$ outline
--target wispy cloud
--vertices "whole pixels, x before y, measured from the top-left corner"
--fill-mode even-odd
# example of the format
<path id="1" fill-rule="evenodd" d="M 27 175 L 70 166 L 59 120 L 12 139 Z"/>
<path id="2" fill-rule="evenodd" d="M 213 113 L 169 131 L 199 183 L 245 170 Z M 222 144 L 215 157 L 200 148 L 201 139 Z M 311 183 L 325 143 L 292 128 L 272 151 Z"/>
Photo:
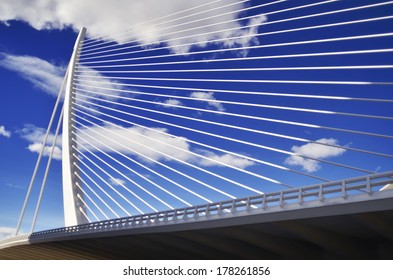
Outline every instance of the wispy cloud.
<path id="1" fill-rule="evenodd" d="M 117 85 L 118 81 L 103 75 L 98 71 L 82 64 L 79 65 L 79 69 L 84 71 L 79 73 L 78 72 L 77 86 L 79 89 L 83 89 L 85 91 L 81 91 L 82 94 L 90 96 L 99 96 L 104 99 L 115 99 L 122 94 L 119 90 L 125 89 L 122 85 Z"/>
<path id="2" fill-rule="evenodd" d="M 64 77 L 66 67 L 57 65 L 37 57 L 31 56 L 21 56 L 4 53 L 0 53 L 0 67 L 2 67 L 15 72 L 23 78 L 29 81 L 37 88 L 50 95 L 57 96 L 60 89 L 62 81 Z M 81 69 L 90 72 L 83 72 L 79 74 L 79 79 L 85 80 L 84 85 L 89 86 L 93 86 L 96 88 L 86 87 L 82 87 L 83 90 L 87 90 L 90 92 L 80 92 L 83 94 L 89 96 L 99 96 L 104 99 L 116 99 L 121 93 L 112 90 L 124 89 L 122 86 L 116 85 L 116 81 L 104 76 L 95 70 L 85 66 L 81 66 Z M 78 97 L 83 100 L 87 100 L 81 95 Z M 113 96 L 112 98 L 104 94 L 109 94 Z M 98 80 L 101 83 L 97 83 Z"/>
<path id="3" fill-rule="evenodd" d="M 16 134 L 17 132 L 21 137 L 23 139 L 33 143 L 35 142 L 42 143 L 44 139 L 46 131 L 46 129 L 39 127 L 36 126 L 32 124 L 25 124 L 23 128 L 21 129 L 16 130 Z M 48 138 L 48 142 L 53 142 L 54 138 L 54 134 L 49 134 Z M 61 139 L 58 140 L 61 141 Z"/>
<path id="4" fill-rule="evenodd" d="M 21 190 L 26 188 L 23 186 L 11 183 L 7 183 L 6 186 L 12 188 L 17 189 L 21 189 Z"/>
<path id="5" fill-rule="evenodd" d="M 124 89 L 124 87 L 120 85 L 117 85 L 118 81 L 110 78 L 103 75 L 99 72 L 91 68 L 86 66 L 80 65 L 79 69 L 85 71 L 78 73 L 78 78 L 76 81 L 77 94 L 77 98 L 76 103 L 97 111 L 100 111 L 99 107 L 83 101 L 93 102 L 99 104 L 101 101 L 91 99 L 90 97 L 98 98 L 104 100 L 110 100 L 114 101 L 123 94 L 120 90 Z M 80 110 L 86 111 L 85 107 L 79 106 Z M 88 110 L 89 113 L 96 114 L 95 112 Z"/>
<path id="6" fill-rule="evenodd" d="M 225 111 L 225 109 L 223 105 L 219 102 L 215 100 L 217 99 L 214 97 L 214 92 L 194 92 L 192 93 L 191 93 L 190 97 L 198 99 L 201 101 L 206 102 L 209 106 L 209 107 L 221 112 Z"/>
<path id="7" fill-rule="evenodd" d="M 180 106 L 184 104 L 179 100 L 177 99 L 171 99 L 173 98 L 165 100 L 162 102 L 162 106 L 172 108 L 177 108 L 174 106 Z"/>
<path id="8" fill-rule="evenodd" d="M 119 178 L 115 178 L 109 177 L 111 178 L 108 178 L 109 183 L 113 186 L 118 186 L 127 184 L 126 183 L 126 181 Z"/>
<path id="9" fill-rule="evenodd" d="M 31 124 L 25 124 L 23 128 L 16 131 L 22 139 L 26 140 L 30 144 L 26 148 L 31 152 L 36 153 L 40 153 L 43 143 L 45 136 L 46 130 Z M 59 135 L 57 139 L 57 143 L 54 149 L 53 158 L 57 160 L 61 160 L 62 156 L 61 147 L 61 135 Z M 47 141 L 48 145 L 44 146 L 43 156 L 49 156 L 51 152 L 51 146 L 54 140 L 55 135 L 53 133 L 49 133 Z"/>
<path id="10" fill-rule="evenodd" d="M 35 153 L 40 153 L 41 150 L 43 145 L 42 143 L 31 143 L 33 144 L 28 145 L 27 149 L 32 152 Z M 60 148 L 57 146 L 54 147 L 53 155 L 53 159 L 60 160 L 62 159 L 62 153 L 61 148 Z M 51 152 L 51 146 L 46 146 L 44 147 L 43 156 L 49 157 Z"/>
<path id="11" fill-rule="evenodd" d="M 228 34 L 227 33 L 227 38 L 235 37 L 235 39 L 228 39 L 223 42 L 224 47 L 245 47 L 253 45 L 258 45 L 259 41 L 256 36 L 258 33 L 258 27 L 267 21 L 267 17 L 263 15 L 258 15 L 248 20 L 246 25 L 251 27 L 239 29 Z M 238 50 L 238 55 L 243 57 L 247 56 L 248 52 L 247 50 Z"/>
<path id="12" fill-rule="evenodd" d="M 242 158 L 227 154 L 218 154 L 208 150 L 200 149 L 193 149 L 185 137 L 176 137 L 168 135 L 168 129 L 156 127 L 144 128 L 135 126 L 127 127 L 121 127 L 108 124 L 103 126 L 93 126 L 85 128 L 81 127 L 79 132 L 77 132 L 80 136 L 78 142 L 82 145 L 78 148 L 82 151 L 88 150 L 96 153 L 99 149 L 109 153 L 119 152 L 125 154 L 134 156 L 147 163 L 151 163 L 152 160 L 161 162 L 178 161 L 190 162 L 202 166 L 222 166 L 221 163 L 244 169 L 254 164 L 253 162 Z M 29 142 L 27 149 L 34 153 L 38 153 L 42 150 L 42 145 L 45 134 L 45 129 L 35 126 L 31 124 L 27 124 L 21 129 L 17 131 L 21 138 Z M 60 161 L 62 156 L 61 147 L 61 136 L 60 134 L 54 151 L 53 158 Z M 48 137 L 48 145 L 45 146 L 43 156 L 49 156 L 54 138 L 54 134 L 50 133 Z M 195 156 L 199 153 L 206 158 Z M 122 181 L 112 181 L 112 185 Z"/>
<path id="13" fill-rule="evenodd" d="M 17 73 L 23 78 L 29 81 L 37 88 L 47 93 L 52 95 L 57 96 L 59 90 L 61 86 L 62 81 L 65 71 L 65 67 L 60 65 L 55 65 L 37 57 L 31 56 L 23 56 L 13 55 L 5 53 L 0 53 L 0 66 L 9 70 L 13 71 Z"/>
<path id="14" fill-rule="evenodd" d="M 254 165 L 254 162 L 251 161 L 246 159 L 234 156 L 230 154 L 225 154 L 219 155 L 208 151 L 200 150 L 200 153 L 204 156 L 208 158 L 206 159 L 199 159 L 198 161 L 200 165 L 205 166 L 224 166 L 219 163 L 235 167 L 242 169 L 245 169 L 250 166 Z"/>
<path id="15" fill-rule="evenodd" d="M 218 102 L 214 96 L 214 92 L 193 92 L 188 96 L 199 101 L 206 104 L 207 105 L 206 107 L 210 109 L 213 109 L 220 112 L 226 111 L 223 105 L 219 101 Z M 184 105 L 180 100 L 171 98 L 163 101 L 162 101 L 160 106 L 176 109 L 176 106 L 180 106 Z"/>
<path id="16" fill-rule="evenodd" d="M 45 1 L 16 0 L 1 2 L 0 21 L 6 22 L 12 20 L 23 20 L 38 30 L 47 29 L 62 29 L 68 27 L 78 30 L 85 26 L 89 27 L 88 31 L 90 36 L 99 36 L 120 42 L 132 39 L 146 45 L 159 44 L 164 41 L 175 53 L 187 53 L 193 47 L 206 47 L 207 41 L 220 40 L 212 43 L 220 47 L 235 46 L 246 46 L 259 43 L 255 37 L 258 28 L 267 18 L 263 15 L 258 15 L 246 21 L 237 20 L 240 14 L 239 10 L 246 7 L 246 3 L 241 3 L 237 0 L 226 0 L 224 4 L 217 1 L 196 9 L 192 8 L 211 2 L 207 0 L 177 0 L 165 1 L 165 5 L 157 5 L 157 0 L 119 0 L 114 3 L 104 0 L 87 0 L 81 1 L 73 0 L 67 1 L 57 0 Z M 163 17 L 186 10 L 175 20 L 171 17 Z M 251 36 L 235 39 L 228 38 L 245 35 Z M 129 36 L 115 36 L 124 32 Z M 153 21 L 158 18 L 163 18 L 161 21 Z M 89 13 L 82 12 L 88 9 Z M 255 25 L 249 27 L 245 25 Z"/>
<path id="17" fill-rule="evenodd" d="M 298 155 L 302 155 L 308 157 L 319 159 L 323 159 L 340 156 L 344 154 L 346 150 L 343 148 L 327 146 L 327 145 L 340 146 L 337 139 L 329 138 L 323 138 L 315 141 L 319 143 L 309 143 L 302 146 L 294 146 L 290 149 L 297 155 L 292 155 L 285 160 L 285 164 L 296 166 L 301 166 L 304 171 L 311 172 L 315 172 L 321 169 L 320 163 L 316 160 L 304 158 Z M 328 144 L 324 146 L 323 144 Z"/>
<path id="18" fill-rule="evenodd" d="M 15 229 L 14 228 L 4 227 L 0 227 L 0 240 L 5 239 L 12 237 L 15 233 Z"/>
<path id="19" fill-rule="evenodd" d="M 112 149 L 125 154 L 136 156 L 141 160 L 151 164 L 151 160 L 160 161 L 181 161 L 194 163 L 201 166 L 223 166 L 219 163 L 223 163 L 243 169 L 253 165 L 253 162 L 227 154 L 217 154 L 211 151 L 200 149 L 193 149 L 185 137 L 175 137 L 165 134 L 169 131 L 164 128 L 153 128 L 149 129 L 134 126 L 121 128 L 117 126 L 109 125 L 104 125 L 106 126 L 85 128 L 78 134 L 82 137 L 79 140 L 82 145 L 79 149 L 88 149 L 89 151 L 96 152 L 98 148 L 106 152 L 113 152 Z M 205 158 L 197 157 L 195 153 L 202 154 Z M 88 138 L 85 133 L 92 136 Z"/>
<path id="20" fill-rule="evenodd" d="M 11 137 L 11 132 L 6 130 L 5 126 L 0 126 L 0 136 L 3 136 L 9 138 Z"/>

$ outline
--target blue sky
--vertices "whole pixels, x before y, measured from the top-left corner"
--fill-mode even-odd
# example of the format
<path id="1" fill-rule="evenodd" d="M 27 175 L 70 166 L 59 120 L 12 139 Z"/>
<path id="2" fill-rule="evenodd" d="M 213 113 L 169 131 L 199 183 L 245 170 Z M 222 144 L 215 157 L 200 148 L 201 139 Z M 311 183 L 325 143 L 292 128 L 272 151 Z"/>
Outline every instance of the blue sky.
<path id="1" fill-rule="evenodd" d="M 0 227 L 15 227 L 15 222 L 19 214 L 34 167 L 37 155 L 28 150 L 29 142 L 22 138 L 21 131 L 28 125 L 42 128 L 48 125 L 50 114 L 55 102 L 54 96 L 37 86 L 37 82 L 31 82 L 20 72 L 0 67 L 2 84 L 1 120 L 1 124 L 9 133 L 9 137 L 0 137 L 1 144 L 1 183 L 0 208 L 1 218 Z M 71 30 L 59 31 L 37 31 L 25 23 L 18 21 L 13 21 L 10 27 L 0 23 L 1 40 L 0 45 L 2 60 L 7 55 L 36 57 L 45 61 L 52 62 L 57 66 L 64 67 L 70 54 L 76 34 Z M 58 176 L 53 176 L 48 183 L 61 187 L 60 174 L 56 172 Z M 56 202 L 54 209 L 58 214 L 61 209 Z M 54 172 L 59 166 L 59 162 L 54 162 Z M 63 221 L 53 222 L 60 225 Z M 62 199 L 56 194 L 57 199 Z"/>
<path id="2" fill-rule="evenodd" d="M 0 238 L 12 231 L 16 224 L 47 124 L 79 29 L 86 25 L 90 38 L 103 33 L 117 41 L 94 46 L 101 43 L 87 43 L 82 56 L 85 70 L 94 72 L 80 73 L 78 82 L 92 87 L 77 86 L 84 101 L 94 101 L 90 96 L 103 98 L 99 93 L 115 95 L 105 100 L 182 116 L 271 132 L 334 145 L 367 150 L 387 154 L 393 154 L 391 139 L 255 120 L 241 118 L 220 114 L 231 113 L 382 134 L 392 135 L 391 120 L 382 120 L 230 105 L 213 100 L 219 100 L 383 116 L 391 116 L 391 102 L 348 101 L 241 94 L 235 92 L 243 91 L 382 99 L 391 99 L 391 85 L 337 85 L 296 83 L 233 83 L 231 79 L 391 82 L 392 69 L 330 70 L 198 72 L 184 73 L 161 72 L 143 73 L 98 73 L 97 71 L 167 70 L 290 67 L 373 65 L 393 65 L 392 51 L 376 53 L 277 59 L 241 60 L 242 57 L 276 56 L 292 54 L 392 49 L 393 43 L 391 36 L 310 44 L 293 44 L 285 46 L 261 47 L 281 43 L 386 33 L 392 32 L 392 19 L 374 20 L 370 22 L 292 32 L 276 33 L 282 30 L 392 16 L 393 4 L 298 20 L 275 22 L 281 20 L 383 2 L 379 1 L 317 1 L 328 3 L 306 8 L 284 12 L 277 11 L 309 4 L 315 1 L 265 1 L 272 4 L 238 13 L 233 12 L 252 6 L 261 5 L 262 1 L 224 1 L 227 7 L 219 9 L 220 1 L 183 1 L 172 0 L 164 7 L 157 6 L 154 0 L 133 2 L 121 1 L 109 7 L 103 2 L 88 13 L 80 13 L 90 1 L 50 1 L 53 5 L 33 0 L 31 7 L 26 5 L 27 1 L 2 1 L 0 12 L 0 69 L 2 99 L 0 105 Z M 179 159 L 264 192 L 278 190 L 285 187 L 220 166 L 219 162 L 280 181 L 293 187 L 318 183 L 315 179 L 270 167 L 242 158 L 236 158 L 224 152 L 200 147 L 194 142 L 200 142 L 289 168 L 297 171 L 331 180 L 363 175 L 364 173 L 287 155 L 208 136 L 163 124 L 167 122 L 262 145 L 372 171 L 392 171 L 391 158 L 366 155 L 351 151 L 210 125 L 115 104 L 115 109 L 137 114 L 145 119 L 119 113 L 113 114 L 151 129 L 143 128 L 117 121 L 124 129 L 104 126 L 95 116 L 111 122 L 115 120 L 98 114 L 112 112 L 101 107 L 87 106 L 100 112 L 89 116 L 83 113 L 79 115 L 102 127 L 83 131 L 95 133 L 93 144 L 101 148 L 106 144 L 121 150 L 134 160 L 171 178 L 214 200 L 226 198 L 213 192 L 199 189 L 198 184 L 146 160 L 145 155 L 240 197 L 253 194 L 235 187 L 231 184 L 179 163 Z M 59 143 L 56 152 L 36 229 L 63 226 L 61 184 L 61 147 Z M 109 153 L 116 159 L 120 159 L 145 177 L 169 190 L 177 190 L 172 184 L 114 153 Z M 113 171 L 108 171 L 113 178 L 99 171 L 85 159 L 83 161 L 94 169 L 115 189 L 121 184 L 131 186 L 130 182 Z M 40 184 L 37 180 L 22 229 L 28 231 L 32 213 Z M 140 50 L 140 53 L 111 56 L 116 48 L 132 47 L 140 44 L 162 49 L 145 51 L 139 47 L 125 49 L 121 52 Z M 121 171 L 140 185 L 153 190 L 152 184 L 132 174 L 129 169 L 118 166 Z M 189 9 L 182 16 L 198 12 L 197 16 L 185 18 L 178 23 L 165 15 Z M 155 78 L 212 79 L 225 79 L 229 82 L 195 81 L 160 81 Z M 131 28 L 135 43 L 127 43 L 125 37 L 112 35 L 124 32 L 126 26 Z M 113 131 L 112 139 L 130 147 L 143 155 L 138 155 L 102 137 Z M 207 60 L 224 60 L 219 62 L 183 64 L 169 64 L 174 61 Z M 193 54 L 192 53 L 233 47 L 241 49 L 236 51 Z M 148 139 L 144 136 L 182 147 L 183 152 Z M 185 206 L 157 190 L 157 195 L 170 201 L 177 207 Z M 180 196 L 195 203 L 204 203 L 186 193 L 179 191 Z M 156 65 L 125 67 L 120 64 L 160 63 Z M 154 148 L 155 152 L 145 147 L 125 141 L 124 137 Z M 91 62 L 111 59 L 131 59 L 126 62 Z M 198 21 L 208 7 L 212 9 L 204 21 Z M 149 196 L 135 187 L 135 193 L 149 200 Z M 148 78 L 153 80 L 123 80 L 121 77 Z M 138 93 L 172 95 L 171 99 Z M 199 107 L 200 112 L 173 106 Z M 122 96 L 144 100 L 145 104 L 134 100 L 125 101 Z M 150 20 L 161 17 L 162 27 Z M 79 118 L 80 123 L 91 127 L 91 122 Z M 224 34 L 219 30 L 237 28 L 237 30 Z M 244 52 L 241 47 L 262 46 Z M 132 95 L 113 90 L 125 90 L 137 92 Z M 101 153 L 96 153 L 108 162 L 114 162 Z M 205 161 L 189 153 L 203 154 Z M 96 104 L 103 106 L 111 105 L 104 100 Z M 144 56 L 160 56 L 153 59 L 139 59 Z M 103 65 L 117 65 L 110 68 L 94 68 Z M 198 9 L 192 10 L 194 6 L 212 3 Z M 219 40 L 206 46 L 203 41 Z M 187 33 L 179 32 L 186 27 L 192 30 Z M 184 140 L 175 138 L 167 134 L 182 136 Z M 201 30 L 195 29 L 202 24 L 208 26 Z M 219 12 L 228 14 L 222 17 L 215 17 Z M 87 175 L 94 176 L 88 169 L 83 168 Z M 217 23 L 231 20 L 231 23 L 217 25 Z M 93 112 L 78 105 L 83 112 Z M 159 119 L 160 124 L 145 118 Z M 107 84 L 92 83 L 87 81 L 101 81 Z M 240 36 L 243 40 L 229 40 Z M 151 128 L 168 134 L 156 133 Z M 131 213 L 136 214 L 134 209 L 127 208 Z M 176 55 L 183 51 L 188 55 Z M 205 158 L 216 159 L 213 163 Z M 100 91 L 99 86 L 108 88 Z M 171 158 L 160 153 L 168 153 Z"/>

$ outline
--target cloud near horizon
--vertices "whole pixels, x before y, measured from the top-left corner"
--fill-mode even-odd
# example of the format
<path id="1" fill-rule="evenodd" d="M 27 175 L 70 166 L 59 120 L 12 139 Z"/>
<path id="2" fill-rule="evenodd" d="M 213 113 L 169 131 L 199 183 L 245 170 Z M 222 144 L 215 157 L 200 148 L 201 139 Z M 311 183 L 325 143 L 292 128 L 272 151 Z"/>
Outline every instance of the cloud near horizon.
<path id="1" fill-rule="evenodd" d="M 6 239 L 12 237 L 15 233 L 15 228 L 1 227 L 0 228 L 0 240 Z"/>

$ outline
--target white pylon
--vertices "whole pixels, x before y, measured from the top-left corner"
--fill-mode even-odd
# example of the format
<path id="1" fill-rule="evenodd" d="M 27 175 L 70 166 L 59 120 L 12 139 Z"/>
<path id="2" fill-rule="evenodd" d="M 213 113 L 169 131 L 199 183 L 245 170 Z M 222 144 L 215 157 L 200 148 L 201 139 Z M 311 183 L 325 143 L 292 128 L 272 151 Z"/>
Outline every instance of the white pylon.
<path id="1" fill-rule="evenodd" d="M 77 155 L 77 151 L 72 146 L 77 144 L 70 138 L 75 138 L 73 131 L 72 111 L 71 100 L 75 93 L 72 86 L 74 81 L 74 77 L 75 67 L 79 60 L 79 52 L 82 47 L 84 38 L 86 33 L 86 28 L 82 28 L 80 31 L 76 41 L 70 62 L 70 71 L 67 79 L 64 103 L 64 115 L 62 141 L 62 156 L 63 194 L 64 212 L 65 226 L 70 226 L 89 223 L 83 213 L 86 213 L 84 206 L 78 195 L 82 196 L 76 184 L 81 184 L 75 174 L 78 171 L 73 164 Z"/>

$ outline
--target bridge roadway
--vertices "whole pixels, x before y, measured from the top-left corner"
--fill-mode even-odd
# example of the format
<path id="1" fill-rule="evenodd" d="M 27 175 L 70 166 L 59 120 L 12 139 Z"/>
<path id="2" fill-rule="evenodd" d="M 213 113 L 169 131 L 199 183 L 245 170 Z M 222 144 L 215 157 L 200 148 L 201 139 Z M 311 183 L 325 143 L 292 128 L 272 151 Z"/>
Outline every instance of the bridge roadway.
<path id="1" fill-rule="evenodd" d="M 65 228 L 49 230 L 9 239 L 0 243 L 0 259 L 393 259 L 393 189 L 372 191 L 373 184 L 368 178 L 368 184 L 351 186 L 343 184 L 334 190 L 328 191 L 329 184 L 318 189 L 306 188 L 261 196 L 188 208 L 118 219 Z M 369 190 L 351 194 L 350 188 Z M 329 196 L 329 192 L 334 193 L 340 191 L 340 196 Z M 387 174 L 391 183 L 391 174 Z"/>
<path id="2" fill-rule="evenodd" d="M 393 259 L 393 189 L 374 193 L 346 197 L 344 203 L 337 200 L 341 198 L 326 199 L 323 203 L 312 201 L 303 203 L 301 207 L 292 205 L 277 205 L 264 210 L 252 208 L 234 213 L 224 211 L 206 220 L 206 217 L 190 218 L 190 222 L 182 220 L 157 221 L 156 225 L 151 226 L 141 223 L 127 229 L 117 229 L 118 224 L 107 222 L 90 224 L 85 232 L 82 225 L 78 230 L 66 229 L 52 230 L 53 234 L 46 232 L 33 234 L 26 238 L 18 237 L 5 243 L 0 243 L 0 259 Z M 124 220 L 120 222 L 124 225 Z"/>

